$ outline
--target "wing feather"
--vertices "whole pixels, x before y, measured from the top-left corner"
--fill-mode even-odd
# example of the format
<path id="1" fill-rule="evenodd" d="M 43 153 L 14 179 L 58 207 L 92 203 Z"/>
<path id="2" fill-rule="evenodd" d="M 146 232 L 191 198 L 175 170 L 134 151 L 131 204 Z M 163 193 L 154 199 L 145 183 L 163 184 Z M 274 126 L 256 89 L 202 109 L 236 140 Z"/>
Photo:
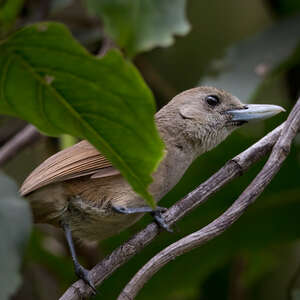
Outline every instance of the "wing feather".
<path id="1" fill-rule="evenodd" d="M 20 190 L 21 195 L 24 196 L 33 191 L 44 186 L 55 182 L 59 182 L 83 176 L 91 175 L 92 178 L 98 178 L 117 175 L 119 171 L 112 167 L 111 163 L 89 143 L 86 141 L 82 141 L 74 145 L 57 153 L 46 160 L 33 171 L 24 182 Z"/>

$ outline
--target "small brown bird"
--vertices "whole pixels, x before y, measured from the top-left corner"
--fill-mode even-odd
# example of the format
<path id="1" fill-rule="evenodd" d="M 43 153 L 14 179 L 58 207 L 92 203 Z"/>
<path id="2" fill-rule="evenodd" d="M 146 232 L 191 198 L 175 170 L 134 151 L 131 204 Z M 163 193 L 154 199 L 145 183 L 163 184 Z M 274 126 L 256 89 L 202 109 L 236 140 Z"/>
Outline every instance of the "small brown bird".
<path id="1" fill-rule="evenodd" d="M 35 223 L 49 223 L 63 228 L 69 245 L 77 276 L 81 278 L 95 290 L 94 284 L 89 279 L 88 270 L 84 269 L 78 262 L 72 240 L 72 236 L 82 240 L 100 240 L 115 234 L 133 224 L 146 212 L 151 212 L 156 220 L 163 228 L 169 230 L 160 214 L 163 209 L 159 207 L 153 211 L 131 187 L 118 171 L 91 145 L 86 141 L 82 141 L 77 144 L 58 153 L 49 158 L 33 171 L 22 185 L 20 192 L 29 199 L 33 212 Z M 285 110 L 277 105 L 244 105 L 235 97 L 225 91 L 210 87 L 198 87 L 181 93 L 175 97 L 155 115 L 156 124 L 160 134 L 166 146 L 166 155 L 153 176 L 154 180 L 149 189 L 157 203 L 170 189 L 175 186 L 190 165 L 198 156 L 214 147 L 224 140 L 230 133 L 243 124 L 253 120 L 264 119 Z"/>

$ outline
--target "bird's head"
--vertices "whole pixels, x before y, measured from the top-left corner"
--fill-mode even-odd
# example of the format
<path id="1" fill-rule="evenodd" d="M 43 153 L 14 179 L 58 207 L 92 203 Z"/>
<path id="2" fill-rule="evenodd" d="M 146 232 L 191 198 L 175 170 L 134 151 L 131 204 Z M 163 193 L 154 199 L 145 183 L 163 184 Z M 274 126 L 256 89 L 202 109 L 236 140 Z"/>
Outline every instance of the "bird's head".
<path id="1" fill-rule="evenodd" d="M 166 131 L 177 139 L 183 138 L 182 143 L 189 143 L 198 148 L 198 155 L 213 148 L 226 138 L 232 131 L 246 123 L 267 118 L 277 114 L 285 109 L 276 105 L 266 105 L 244 104 L 237 98 L 226 91 L 211 87 L 198 87 L 183 92 L 174 97 L 170 102 L 157 113 L 158 126 L 161 123 Z"/>

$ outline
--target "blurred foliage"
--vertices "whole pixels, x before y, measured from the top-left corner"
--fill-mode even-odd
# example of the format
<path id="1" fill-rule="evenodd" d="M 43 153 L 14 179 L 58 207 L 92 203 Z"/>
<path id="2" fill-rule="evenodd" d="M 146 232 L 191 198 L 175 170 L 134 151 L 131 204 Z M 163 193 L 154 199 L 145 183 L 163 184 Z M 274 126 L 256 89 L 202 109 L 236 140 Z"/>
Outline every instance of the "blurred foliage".
<path id="1" fill-rule="evenodd" d="M 51 3 L 51 13 L 55 13 L 63 10 L 68 8 L 68 6 L 70 6 L 72 4 L 73 0 L 53 0 Z"/>
<path id="2" fill-rule="evenodd" d="M 16 19 L 22 8 L 24 1 L 25 0 L 1 0 L 0 3 L 0 37 L 6 33 L 13 25 L 16 21 Z"/>
<path id="3" fill-rule="evenodd" d="M 0 292 L 0 299 L 8 299 L 21 284 L 20 267 L 22 260 L 23 252 L 25 244 L 29 236 L 31 229 L 31 212 L 28 204 L 20 198 L 16 184 L 10 179 L 2 173 L 0 175 L 0 188 L 1 192 L 0 207 L 0 234 L 1 238 L 0 251 L 0 263 L 1 267 L 0 276 L 1 287 Z"/>
<path id="4" fill-rule="evenodd" d="M 189 30 L 189 25 L 185 17 L 185 0 L 112 0 L 86 0 L 89 10 L 93 13 L 100 16 L 105 25 L 104 29 L 109 36 L 113 38 L 117 45 L 124 49 L 128 55 L 132 57 L 138 52 L 150 50 L 157 46 L 170 46 L 174 41 L 173 35 L 185 35 Z"/>
<path id="5" fill-rule="evenodd" d="M 266 0 L 272 9 L 279 15 L 284 16 L 290 14 L 295 14 L 295 13 L 300 11 L 300 2 L 297 0 Z"/>
<path id="6" fill-rule="evenodd" d="M 297 16 L 277 23 L 267 30 L 230 48 L 227 53 L 224 59 L 216 61 L 212 64 L 212 71 L 216 74 L 213 76 L 207 76 L 200 81 L 201 85 L 217 86 L 231 92 L 244 101 L 249 101 L 257 91 L 256 89 L 273 75 L 277 75 L 278 71 L 271 72 L 280 65 L 288 67 L 288 64 L 283 62 L 291 57 L 300 42 L 299 34 L 300 30 L 300 18 Z M 294 57 L 299 59 L 298 63 L 294 58 L 293 64 L 300 63 L 300 56 Z"/>
<path id="7" fill-rule="evenodd" d="M 246 101 L 280 104 L 289 111 L 299 94 L 300 84 L 299 18 L 296 14 L 299 8 L 299 1 L 287 0 L 220 1 L 216 0 L 207 1 L 189 0 L 187 4 L 187 14 L 191 29 L 189 35 L 177 39 L 173 47 L 156 49 L 135 57 L 134 61 L 154 92 L 160 106 L 165 103 L 175 94 L 200 82 L 226 88 Z M 219 299 L 238 300 L 278 300 L 287 299 L 288 291 L 296 300 L 300 286 L 300 278 L 287 290 L 300 263 L 299 230 L 300 196 L 300 141 L 297 137 L 289 156 L 279 173 L 253 206 L 224 234 L 205 245 L 177 259 L 166 266 L 151 279 L 142 290 L 136 299 L 209 300 Z M 156 38 L 161 39 L 165 30 L 169 40 L 175 33 L 173 24 L 183 28 L 186 21 L 182 9 L 178 18 L 159 18 L 162 10 L 155 17 L 143 14 L 152 10 L 143 10 L 137 19 L 128 17 L 135 15 L 129 11 L 128 1 L 96 1 L 109 9 L 96 12 L 105 26 L 99 25 L 99 19 L 92 16 L 84 10 L 87 1 L 65 0 L 61 2 L 53 1 L 48 19 L 62 22 L 67 25 L 77 39 L 95 54 L 104 43 L 103 32 L 113 39 L 130 55 L 150 49 L 140 47 L 144 41 L 151 42 L 153 47 L 161 45 Z M 65 243 L 60 233 L 47 227 L 34 228 L 26 253 L 23 272 L 23 285 L 14 299 L 45 300 L 56 299 L 76 279 Z M 174 241 L 206 225 L 226 209 L 252 180 L 263 165 L 265 158 L 245 174 L 220 191 L 206 203 L 179 222 L 173 235 L 164 232 L 150 245 L 105 281 L 95 299 L 114 299 L 136 271 L 156 253 Z M 286 115 L 282 114 L 272 119 L 241 128 L 214 150 L 198 158 L 179 183 L 159 204 L 168 207 L 185 195 L 220 168 L 227 160 L 245 149 L 284 120 Z M 19 155 L 5 167 L 5 171 L 20 181 L 46 157 L 58 150 L 55 143 L 44 140 Z M 96 247 L 77 247 L 83 265 L 90 267 L 152 220 L 146 215 L 141 221 L 119 235 L 104 241 Z M 42 1 L 32 0 L 25 4 L 25 9 L 19 18 L 23 21 L 32 17 Z M 178 13 L 180 5 L 183 10 L 185 1 L 174 1 L 170 12 Z M 121 3 L 126 8 L 119 17 Z M 150 26 L 154 30 L 149 33 L 145 26 Z M 278 19 L 276 15 L 284 15 L 286 19 Z M 133 1 L 131 6 L 136 9 L 137 1 Z M 155 3 L 163 6 L 168 0 Z M 131 34 L 124 37 L 122 29 Z M 140 4 L 146 6 L 151 2 L 145 1 Z M 117 3 L 114 11 L 110 8 Z M 124 22 L 125 15 L 130 21 Z M 137 21 L 143 24 L 137 27 Z"/>

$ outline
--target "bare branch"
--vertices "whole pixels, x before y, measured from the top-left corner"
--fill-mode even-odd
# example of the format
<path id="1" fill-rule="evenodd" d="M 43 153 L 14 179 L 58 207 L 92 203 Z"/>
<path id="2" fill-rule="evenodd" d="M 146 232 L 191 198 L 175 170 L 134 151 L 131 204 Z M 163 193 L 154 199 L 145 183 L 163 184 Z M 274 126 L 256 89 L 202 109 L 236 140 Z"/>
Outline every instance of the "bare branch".
<path id="1" fill-rule="evenodd" d="M 105 56 L 108 51 L 114 48 L 116 48 L 116 45 L 112 39 L 111 39 L 103 33 L 102 45 L 97 55 L 98 57 L 102 57 Z"/>
<path id="2" fill-rule="evenodd" d="M 253 203 L 263 191 L 277 173 L 289 153 L 292 141 L 296 135 L 300 127 L 300 98 L 287 119 L 287 120 L 267 162 L 263 168 L 251 183 L 231 206 L 223 214 L 208 225 L 201 229 L 183 238 L 167 247 L 152 258 L 140 269 L 127 285 L 119 296 L 118 300 L 125 300 L 133 299 L 148 280 L 166 264 L 175 258 L 200 246 L 224 232 L 227 229 L 242 215 L 249 205 Z"/>
<path id="3" fill-rule="evenodd" d="M 23 129 L 7 142 L 6 143 L 1 149 L 0 147 L 0 167 L 4 164 L 14 156 L 20 151 L 26 147 L 34 142 L 42 136 L 36 129 L 33 125 L 28 125 Z"/>
<path id="4" fill-rule="evenodd" d="M 285 123 L 283 123 L 267 135 L 246 150 L 229 161 L 216 173 L 181 200 L 175 204 L 163 215 L 167 223 L 171 225 L 204 202 L 213 194 L 226 184 L 235 178 L 240 176 L 252 165 L 265 155 L 270 152 L 273 146 L 278 138 Z M 125 243 L 117 248 L 94 267 L 91 271 L 91 278 L 96 285 L 99 285 L 116 270 L 145 247 L 158 235 L 160 231 L 155 223 L 151 223 L 143 230 L 138 233 Z M 59 300 L 78 300 L 90 296 L 91 292 L 90 288 L 84 284 L 81 279 L 71 285 Z"/>

